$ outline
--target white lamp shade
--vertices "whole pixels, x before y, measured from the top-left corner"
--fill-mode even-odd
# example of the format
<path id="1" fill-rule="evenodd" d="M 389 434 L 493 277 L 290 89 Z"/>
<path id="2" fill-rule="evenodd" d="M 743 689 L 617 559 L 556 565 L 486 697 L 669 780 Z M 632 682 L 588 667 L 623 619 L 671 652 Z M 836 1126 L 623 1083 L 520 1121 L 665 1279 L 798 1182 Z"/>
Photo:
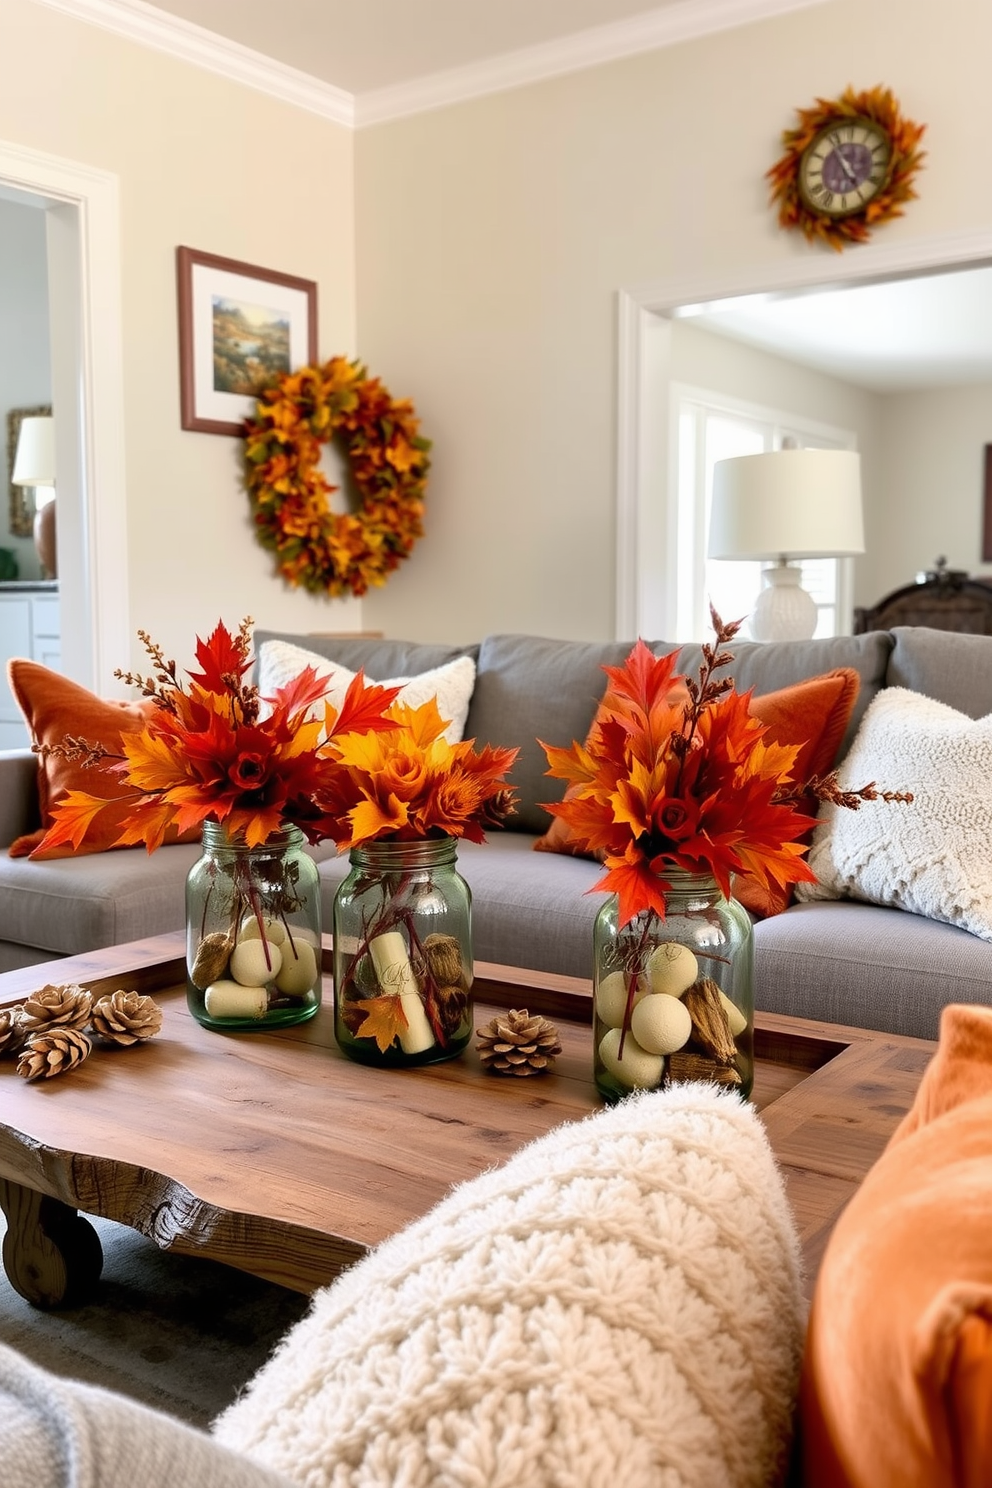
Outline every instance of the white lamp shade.
<path id="1" fill-rule="evenodd" d="M 26 486 L 53 486 L 55 482 L 55 443 L 54 420 L 52 416 L 25 417 L 21 422 L 13 472 L 11 478 L 14 484 Z"/>
<path id="2" fill-rule="evenodd" d="M 859 453 L 851 451 L 804 449 L 776 451 L 722 460 L 715 462 L 708 548 L 709 558 L 751 560 L 781 557 L 806 558 L 864 553 Z"/>

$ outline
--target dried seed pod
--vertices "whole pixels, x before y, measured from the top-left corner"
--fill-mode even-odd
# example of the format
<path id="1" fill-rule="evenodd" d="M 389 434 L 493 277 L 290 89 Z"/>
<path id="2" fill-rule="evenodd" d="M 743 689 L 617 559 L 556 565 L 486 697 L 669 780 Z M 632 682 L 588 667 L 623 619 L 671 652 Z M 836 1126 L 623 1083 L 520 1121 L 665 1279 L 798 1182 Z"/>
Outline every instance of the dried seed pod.
<path id="1" fill-rule="evenodd" d="M 31 1034 L 18 1057 L 17 1072 L 30 1081 L 42 1078 L 50 1078 L 72 1069 L 83 1061 L 91 1051 L 92 1046 L 90 1038 L 81 1030 L 65 1026 L 56 1026 Z"/>
<path id="2" fill-rule="evenodd" d="M 710 1081 L 722 1086 L 739 1087 L 743 1082 L 738 1070 L 732 1065 L 718 1063 L 708 1055 L 683 1050 L 672 1054 L 668 1061 L 668 1077 L 671 1082 L 700 1081 Z"/>
<path id="3" fill-rule="evenodd" d="M 29 1033 L 57 1026 L 80 1029 L 89 1021 L 92 1005 L 92 994 L 86 989 L 77 984 L 49 984 L 26 997 L 22 1010 L 25 1031 Z"/>
<path id="4" fill-rule="evenodd" d="M 0 1009 L 0 1054 L 15 1054 L 19 1049 L 25 1036 L 22 1011 L 19 1007 Z"/>
<path id="5" fill-rule="evenodd" d="M 692 1039 L 719 1064 L 730 1065 L 734 1061 L 737 1051 L 717 984 L 709 978 L 701 978 L 684 993 L 683 999 L 692 1020 Z"/>
<path id="6" fill-rule="evenodd" d="M 129 1046 L 149 1039 L 161 1031 L 163 1020 L 162 1010 L 154 1000 L 135 991 L 118 990 L 100 998 L 94 1005 L 92 1011 L 92 1028 L 95 1033 L 106 1039 L 123 1046 Z"/>
<path id="7" fill-rule="evenodd" d="M 476 1030 L 479 1040 L 476 1046 L 483 1067 L 495 1073 L 526 1076 L 547 1070 L 562 1050 L 556 1026 L 540 1015 L 531 1016 L 526 1009 L 501 1012 L 483 1029 Z"/>
<path id="8" fill-rule="evenodd" d="M 434 1000 L 444 1033 L 449 1037 L 455 1036 L 461 1027 L 468 1007 L 468 994 L 460 985 L 446 986 L 437 986 L 434 996 Z"/>
<path id="9" fill-rule="evenodd" d="M 468 990 L 468 979 L 465 972 L 460 944 L 456 937 L 442 933 L 433 933 L 424 938 L 423 948 L 431 974 L 439 987 L 460 987 L 464 990 Z"/>
<path id="10" fill-rule="evenodd" d="M 205 936 L 198 945 L 190 972 L 190 979 L 197 988 L 202 991 L 213 982 L 222 978 L 226 972 L 234 944 L 233 937 L 219 932 L 214 932 Z"/>

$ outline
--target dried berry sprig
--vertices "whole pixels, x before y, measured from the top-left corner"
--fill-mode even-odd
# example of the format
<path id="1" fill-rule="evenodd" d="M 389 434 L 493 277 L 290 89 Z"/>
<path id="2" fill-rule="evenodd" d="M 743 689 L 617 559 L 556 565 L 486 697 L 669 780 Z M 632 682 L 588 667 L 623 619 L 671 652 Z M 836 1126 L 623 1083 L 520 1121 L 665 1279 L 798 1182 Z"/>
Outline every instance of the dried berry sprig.
<path id="1" fill-rule="evenodd" d="M 874 780 L 857 789 L 844 789 L 839 785 L 838 771 L 833 771 L 821 778 L 814 776 L 806 784 L 807 791 L 820 801 L 857 811 L 863 802 L 883 801 L 887 803 L 912 803 L 914 799 L 913 793 L 878 789 Z"/>
<path id="2" fill-rule="evenodd" d="M 78 764 L 85 769 L 101 766 L 108 760 L 120 760 L 125 757 L 120 753 L 108 751 L 102 744 L 89 741 L 79 736 L 66 735 L 60 743 L 51 745 L 34 743 L 30 748 L 43 759 L 58 758 Z"/>
<path id="3" fill-rule="evenodd" d="M 684 682 L 689 699 L 683 711 L 683 725 L 680 732 L 672 735 L 671 742 L 672 751 L 681 762 L 674 793 L 678 794 L 682 781 L 682 766 L 691 749 L 700 718 L 705 710 L 733 689 L 733 681 L 730 677 L 714 680 L 713 673 L 727 666 L 734 660 L 733 653 L 721 649 L 734 640 L 744 620 L 724 623 L 711 601 L 710 606 L 711 623 L 715 634 L 715 643 L 704 642 L 702 646 L 703 661 L 699 669 L 698 681 L 687 676 Z"/>
<path id="4" fill-rule="evenodd" d="M 824 777 L 811 776 L 809 780 L 799 783 L 789 783 L 776 790 L 772 798 L 773 804 L 788 804 L 801 806 L 804 798 L 811 796 L 817 801 L 852 810 L 858 810 L 864 802 L 882 801 L 886 803 L 907 804 L 914 802 L 913 793 L 878 788 L 876 782 L 872 781 L 859 788 L 844 789 L 839 782 L 838 771 L 834 770 Z"/>

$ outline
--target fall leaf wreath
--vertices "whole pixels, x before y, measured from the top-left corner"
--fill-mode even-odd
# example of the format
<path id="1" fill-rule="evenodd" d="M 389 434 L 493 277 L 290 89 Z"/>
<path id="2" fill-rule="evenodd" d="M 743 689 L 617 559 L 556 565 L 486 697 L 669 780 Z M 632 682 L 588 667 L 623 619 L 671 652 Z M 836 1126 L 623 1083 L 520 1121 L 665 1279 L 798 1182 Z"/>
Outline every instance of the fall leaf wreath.
<path id="1" fill-rule="evenodd" d="M 419 424 L 409 400 L 399 401 L 358 362 L 337 357 L 281 376 L 258 395 L 255 417 L 245 423 L 247 481 L 259 543 L 275 553 L 279 572 L 288 583 L 332 596 L 365 594 L 370 586 L 381 586 L 423 533 L 422 521 L 430 442 L 419 434 Z M 335 489 L 319 468 L 322 447 L 334 437 L 343 444 L 359 500 L 358 511 L 336 514 L 327 499 Z"/>
<path id="2" fill-rule="evenodd" d="M 800 228 L 808 240 L 820 239 L 839 251 L 848 242 L 866 242 L 873 226 L 903 214 L 903 204 L 918 197 L 913 181 L 926 155 L 918 147 L 926 127 L 903 117 L 890 89 L 879 87 L 859 92 L 850 87 L 836 100 L 816 99 L 815 108 L 797 109 L 798 125 L 782 133 L 785 153 L 766 174 L 771 188 L 771 202 L 779 204 L 778 221 L 783 228 Z M 805 152 L 822 129 L 859 118 L 881 125 L 892 141 L 887 178 L 879 193 L 867 203 L 862 213 L 838 219 L 813 210 L 803 201 L 799 188 L 800 165 Z"/>

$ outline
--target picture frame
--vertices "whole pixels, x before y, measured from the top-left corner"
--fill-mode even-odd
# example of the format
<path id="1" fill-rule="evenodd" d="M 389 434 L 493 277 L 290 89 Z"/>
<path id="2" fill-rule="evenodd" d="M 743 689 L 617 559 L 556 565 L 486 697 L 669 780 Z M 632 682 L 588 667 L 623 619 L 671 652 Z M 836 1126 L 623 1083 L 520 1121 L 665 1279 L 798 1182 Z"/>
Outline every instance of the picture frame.
<path id="1" fill-rule="evenodd" d="M 12 408 L 7 411 L 7 469 L 9 496 L 9 515 L 8 524 L 10 535 L 25 537 L 32 537 L 35 512 L 34 492 L 32 488 L 15 485 L 12 480 L 21 425 L 25 418 L 52 416 L 52 405 L 42 405 L 29 407 Z"/>
<path id="2" fill-rule="evenodd" d="M 181 426 L 185 430 L 232 435 L 242 434 L 244 421 L 254 413 L 254 388 L 275 375 L 317 362 L 317 283 L 313 281 L 182 246 L 177 248 Z"/>
<path id="3" fill-rule="evenodd" d="M 992 562 L 992 444 L 985 444 L 984 449 L 983 482 L 983 526 L 981 562 Z"/>

